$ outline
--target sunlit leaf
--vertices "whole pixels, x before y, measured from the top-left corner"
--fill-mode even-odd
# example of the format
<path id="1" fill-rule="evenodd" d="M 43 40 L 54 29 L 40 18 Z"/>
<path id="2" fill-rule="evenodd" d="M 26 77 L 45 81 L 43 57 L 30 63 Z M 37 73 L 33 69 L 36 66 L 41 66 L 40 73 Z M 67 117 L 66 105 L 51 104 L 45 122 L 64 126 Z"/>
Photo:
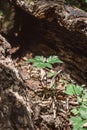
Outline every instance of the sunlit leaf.
<path id="1" fill-rule="evenodd" d="M 71 95 L 80 95 L 82 92 L 83 88 L 80 86 L 79 86 L 72 84 L 67 84 L 66 88 L 65 93 Z"/>
<path id="2" fill-rule="evenodd" d="M 47 59 L 47 63 L 48 62 L 52 64 L 59 63 L 64 63 L 56 56 L 51 56 Z"/>
<path id="3" fill-rule="evenodd" d="M 70 119 L 73 124 L 73 130 L 79 130 L 80 127 L 81 129 L 82 121 L 81 117 L 76 117 L 78 116 L 74 117 L 71 117 Z"/>
<path id="4" fill-rule="evenodd" d="M 42 56 L 35 56 L 35 58 L 29 59 L 27 62 L 34 64 L 32 65 L 39 68 L 50 68 L 51 69 L 52 68 L 52 64 L 58 63 L 62 63 L 62 61 L 56 56 L 51 56 L 48 58 L 46 58 Z"/>
<path id="5" fill-rule="evenodd" d="M 38 63 L 38 61 L 41 62 L 46 62 L 46 58 L 42 56 L 35 56 L 34 60 L 35 59 Z"/>
<path id="6" fill-rule="evenodd" d="M 75 115 L 76 115 L 80 112 L 76 109 L 72 109 L 71 112 Z"/>
<path id="7" fill-rule="evenodd" d="M 53 66 L 49 63 L 43 63 L 46 65 L 44 66 L 51 69 L 52 67 Z"/>
<path id="8" fill-rule="evenodd" d="M 85 106 L 81 106 L 79 109 L 79 111 L 81 118 L 86 119 L 87 119 L 87 107 Z"/>
<path id="9" fill-rule="evenodd" d="M 57 73 L 53 72 L 55 73 L 52 72 L 49 72 L 47 75 L 47 77 L 51 78 L 52 77 Z"/>
<path id="10" fill-rule="evenodd" d="M 36 62 L 32 65 L 35 67 L 40 68 L 45 68 L 46 66 L 46 65 L 40 62 Z"/>

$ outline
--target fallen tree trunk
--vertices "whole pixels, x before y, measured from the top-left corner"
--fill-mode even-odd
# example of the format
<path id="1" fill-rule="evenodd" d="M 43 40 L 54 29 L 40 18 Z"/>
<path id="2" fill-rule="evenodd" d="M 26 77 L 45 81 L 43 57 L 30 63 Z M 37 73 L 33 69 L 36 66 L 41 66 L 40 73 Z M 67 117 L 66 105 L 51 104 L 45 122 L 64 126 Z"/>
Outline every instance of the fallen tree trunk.
<path id="1" fill-rule="evenodd" d="M 27 95 L 28 101 L 28 103 L 23 99 L 26 98 L 26 86 L 23 82 L 18 71 L 15 67 L 13 62 L 10 56 L 10 51 L 11 47 L 9 43 L 7 42 L 5 38 L 0 35 L 0 129 L 3 130 L 7 129 L 12 130 L 12 129 L 19 130 L 23 128 L 23 129 L 25 128 L 29 130 L 34 130 L 33 122 L 31 116 L 31 112 L 29 98 Z M 27 105 L 25 104 L 27 103 Z M 20 112 L 21 110 L 21 114 Z M 20 121 L 19 119 L 20 117 Z"/>
<path id="2" fill-rule="evenodd" d="M 55 54 L 59 56 L 66 64 L 66 66 L 70 71 L 72 77 L 84 84 L 84 83 L 87 84 L 87 13 L 75 7 L 72 7 L 63 2 L 55 1 L 48 1 L 44 0 L 40 1 L 40 0 L 28 2 L 29 1 L 15 0 L 8 0 L 10 1 L 10 5 L 13 5 L 15 9 L 14 26 L 14 27 L 8 34 L 10 38 L 8 39 L 12 39 L 16 38 L 18 43 L 19 41 L 21 44 L 20 46 L 23 48 L 25 46 L 29 46 L 32 51 L 37 52 L 37 54 L 41 54 L 39 52 L 43 53 L 45 55 Z M 33 44 L 33 48 L 31 47 Z M 42 46 L 45 45 L 45 47 Z M 15 37 L 12 36 L 14 35 Z M 51 51 L 52 53 L 49 52 Z"/>
<path id="3" fill-rule="evenodd" d="M 70 72 L 73 77 L 80 82 L 83 83 L 87 84 L 87 13 L 75 7 L 71 7 L 67 5 L 63 2 L 42 0 L 42 1 L 38 0 L 32 1 L 31 2 L 19 0 L 8 0 L 10 1 L 10 5 L 13 5 L 15 11 L 14 24 L 14 28 L 11 29 L 8 34 L 7 33 L 9 42 L 13 38 L 17 40 L 17 44 L 19 42 L 23 52 L 23 47 L 26 46 L 28 52 L 28 45 L 31 50 L 37 54 L 42 54 L 46 56 L 53 54 L 58 55 L 66 64 L 66 68 L 71 71 Z M 27 94 L 26 86 L 18 70 L 15 66 L 11 57 L 11 47 L 14 43 L 9 44 L 6 40 L 5 38 L 0 35 L 0 129 L 4 130 L 7 129 L 16 129 L 20 130 L 21 129 L 34 130 L 34 126 L 31 114 L 30 103 L 29 101 L 27 103 L 26 95 L 28 99 L 29 100 L 29 94 Z"/>
<path id="4" fill-rule="evenodd" d="M 16 18 L 14 26 L 15 25 L 19 25 L 13 27 L 16 28 L 14 32 L 18 32 L 18 37 L 20 37 L 26 42 L 28 42 L 33 41 L 33 43 L 36 42 L 35 44 L 44 44 L 53 50 L 66 64 L 67 68 L 69 68 L 72 77 L 73 77 L 77 80 L 87 84 L 87 13 L 75 7 L 72 7 L 61 1 L 49 1 L 45 0 L 39 1 L 41 0 L 34 1 L 34 0 L 30 2 L 27 1 L 11 0 L 12 5 L 14 5 L 16 12 L 15 18 Z M 18 26 L 20 26 L 21 26 L 21 30 L 20 30 Z M 18 31 L 17 28 L 17 26 L 18 27 Z M 47 50 L 50 51 L 50 50 L 51 49 Z"/>
<path id="5" fill-rule="evenodd" d="M 41 0 L 34 1 L 34 0 L 30 2 L 25 1 L 21 1 L 17 0 L 14 2 L 14 0 L 12 0 L 12 4 L 15 5 L 15 6 L 20 8 L 30 14 L 41 20 L 45 20 L 49 22 L 53 22 L 55 20 L 60 26 L 64 27 L 69 30 L 72 31 L 77 31 L 82 33 L 83 31 L 83 34 L 87 35 L 87 13 L 75 7 L 72 7 L 64 3 L 65 0 L 52 1 L 44 0 L 41 1 Z"/>

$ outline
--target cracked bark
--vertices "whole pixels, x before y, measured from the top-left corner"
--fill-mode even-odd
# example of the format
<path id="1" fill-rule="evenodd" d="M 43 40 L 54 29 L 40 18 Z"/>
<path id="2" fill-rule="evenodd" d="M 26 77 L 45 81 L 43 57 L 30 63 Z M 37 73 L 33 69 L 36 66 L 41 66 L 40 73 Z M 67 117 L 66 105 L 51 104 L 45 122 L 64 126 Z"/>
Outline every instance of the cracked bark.
<path id="1" fill-rule="evenodd" d="M 87 85 L 87 13 L 75 7 L 72 7 L 63 2 L 56 1 L 40 0 L 34 0 L 30 2 L 26 1 L 16 0 L 14 3 L 14 0 L 10 0 L 11 4 L 14 5 L 17 11 L 17 20 L 19 16 L 19 20 L 14 22 L 18 23 L 18 21 L 20 26 L 21 24 L 21 30 L 19 34 L 19 37 L 23 37 L 23 38 L 25 41 L 29 41 L 29 36 L 26 34 L 33 35 L 31 40 L 35 39 L 36 43 L 36 44 L 42 42 L 40 43 L 44 44 L 54 51 L 66 64 L 66 69 L 67 67 L 69 71 L 70 69 L 71 76 L 82 83 L 82 84 L 86 83 Z M 26 14 L 26 16 L 23 15 Z M 16 30 L 17 32 L 17 27 Z"/>
<path id="2" fill-rule="evenodd" d="M 45 55 L 45 54 L 50 55 L 49 51 L 53 52 L 53 54 L 57 55 L 65 62 L 66 66 L 73 77 L 74 78 L 83 84 L 83 83 L 87 84 L 87 13 L 75 7 L 72 7 L 62 2 L 47 0 L 34 0 L 28 3 L 27 2 L 29 1 L 17 0 L 9 0 L 11 5 L 13 5 L 15 9 L 14 26 L 14 27 L 8 34 L 9 37 L 13 35 L 18 34 L 17 39 L 24 42 L 20 45 L 22 46 L 26 43 L 33 43 L 36 50 L 31 50 L 34 51 L 38 51 L 37 45 L 45 45 L 46 49 L 45 47 L 44 51 L 42 47 L 40 48 L 41 52 Z M 7 42 L 5 38 L 0 35 L 0 93 L 0 98 L 2 102 L 0 104 L 0 110 L 3 110 L 3 111 L 0 111 L 0 115 L 3 115 L 5 105 L 6 106 L 7 106 L 6 112 L 6 116 L 2 116 L 0 117 L 2 122 L 0 122 L 2 127 L 1 129 L 4 130 L 8 128 L 12 129 L 11 130 L 15 129 L 20 129 L 20 125 L 21 123 L 26 127 L 25 130 L 27 129 L 32 130 L 34 129 L 33 122 L 31 118 L 31 113 L 27 109 L 27 107 L 25 107 L 25 102 L 22 98 L 20 93 L 21 89 L 25 86 L 19 74 L 17 69 L 16 69 L 12 60 L 10 56 L 11 45 Z M 20 110 L 22 107 L 23 113 L 24 111 L 26 112 L 22 114 L 24 115 L 20 115 Z M 1 21 L 2 17 L 0 15 L 0 31 L 2 22 Z M 21 118 L 25 120 L 26 121 L 21 120 L 22 122 L 18 121 L 18 117 L 19 119 Z M 12 112 L 14 114 L 12 115 L 7 115 Z M 18 102 L 19 106 L 16 106 Z M 14 116 L 16 120 L 13 119 Z M 27 112 L 27 117 L 26 115 Z"/>
<path id="3" fill-rule="evenodd" d="M 26 106 L 26 102 L 23 98 L 27 96 L 23 94 L 27 93 L 26 92 L 26 90 L 24 89 L 26 86 L 23 82 L 18 71 L 15 67 L 10 55 L 10 51 L 11 47 L 10 45 L 3 36 L 0 35 L 0 129 L 4 130 L 7 129 L 11 130 L 16 129 L 14 130 L 19 130 L 23 128 L 25 130 L 34 130 L 34 127 L 33 122 L 31 116 L 30 102 L 28 101 L 27 105 Z M 21 111 L 23 113 L 20 113 L 20 109 Z M 29 97 L 27 97 L 28 99 L 29 101 Z"/>

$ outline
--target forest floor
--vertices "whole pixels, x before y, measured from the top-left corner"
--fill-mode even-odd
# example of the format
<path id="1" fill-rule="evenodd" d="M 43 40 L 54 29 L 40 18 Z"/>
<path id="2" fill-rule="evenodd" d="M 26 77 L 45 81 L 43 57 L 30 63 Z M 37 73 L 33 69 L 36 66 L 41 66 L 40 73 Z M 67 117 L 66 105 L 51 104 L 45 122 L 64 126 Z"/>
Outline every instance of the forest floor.
<path id="1" fill-rule="evenodd" d="M 70 78 L 70 74 L 67 73 L 64 67 L 64 62 L 63 64 L 59 64 L 55 66 L 51 69 L 51 72 L 55 72 L 57 73 L 56 77 L 50 77 L 47 75 L 48 71 L 48 69 L 43 69 L 41 70 L 32 66 L 31 64 L 26 62 L 29 59 L 38 54 L 31 52 L 33 51 L 28 50 L 30 48 L 27 48 L 27 53 L 26 52 L 26 48 L 23 48 L 23 51 L 18 51 L 20 50 L 19 47 L 15 46 L 17 47 L 13 47 L 11 51 L 13 59 L 15 65 L 19 71 L 21 77 L 25 83 L 28 88 L 28 93 L 27 93 L 30 98 L 30 103 L 32 112 L 32 116 L 35 127 L 35 130 L 72 130 L 72 124 L 69 119 L 72 114 L 71 111 L 71 109 L 76 107 L 78 104 L 76 98 L 73 96 L 67 95 L 65 92 L 66 85 L 69 83 L 76 83 Z M 40 49 L 39 47 L 38 49 Z M 37 49 L 36 51 L 38 51 Z M 27 89 L 26 87 L 25 89 Z M 34 48 L 35 50 L 35 47 Z"/>

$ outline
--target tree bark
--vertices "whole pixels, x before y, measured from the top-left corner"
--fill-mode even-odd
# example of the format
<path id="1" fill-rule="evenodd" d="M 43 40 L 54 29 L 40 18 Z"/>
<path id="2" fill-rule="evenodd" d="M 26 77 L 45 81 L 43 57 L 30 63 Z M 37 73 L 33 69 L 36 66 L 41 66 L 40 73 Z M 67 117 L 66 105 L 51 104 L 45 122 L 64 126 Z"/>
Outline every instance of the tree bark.
<path id="1" fill-rule="evenodd" d="M 17 44 L 20 41 L 22 50 L 25 45 L 27 50 L 28 49 L 28 45 L 31 50 L 37 54 L 42 54 L 46 56 L 53 54 L 57 55 L 65 62 L 65 66 L 67 70 L 69 70 L 71 76 L 83 84 L 87 84 L 87 13 L 75 7 L 72 7 L 68 5 L 63 1 L 55 0 L 54 1 L 50 0 L 34 0 L 30 2 L 21 0 L 9 0 L 10 6 L 11 4 L 15 11 L 15 14 L 12 19 L 12 24 L 13 28 L 7 33 L 4 32 L 6 31 L 1 31 L 1 30 L 5 30 L 1 28 L 2 21 L 2 17 L 0 16 L 0 33 L 4 33 L 7 35 L 8 41 L 11 43 L 8 43 L 6 39 L 1 35 L 0 36 L 0 121 L 0 127 L 2 126 L 1 130 L 9 129 L 14 130 L 12 129 L 18 130 L 22 129 L 22 125 L 24 130 L 34 130 L 34 127 L 32 119 L 30 106 L 29 101 L 26 107 L 25 105 L 27 100 L 25 102 L 24 98 L 26 98 L 26 94 L 27 92 L 25 88 L 27 88 L 27 87 L 24 83 L 23 79 L 21 77 L 19 72 L 15 66 L 12 60 L 11 55 L 11 45 L 15 43 L 11 40 L 15 38 L 17 40 Z M 7 108 L 4 115 L 4 109 L 6 105 L 6 109 Z M 22 119 L 24 119 L 19 121 L 20 117 Z M 27 97 L 29 99 L 28 94 Z M 21 112 L 19 111 L 22 110 Z"/>
<path id="2" fill-rule="evenodd" d="M 77 31 L 85 34 L 86 36 L 87 34 L 87 29 L 86 31 L 87 21 L 87 13 L 75 7 L 72 7 L 66 4 L 65 1 L 66 0 L 54 0 L 56 1 L 48 0 L 50 1 L 46 0 L 34 0 L 30 2 L 26 1 L 16 0 L 14 3 L 14 0 L 12 0 L 12 4 L 22 9 L 28 13 L 32 15 L 41 20 L 45 20 L 49 22 L 51 22 L 55 20 L 60 26 L 62 26 L 71 31 Z"/>
<path id="3" fill-rule="evenodd" d="M 28 100 L 28 104 L 24 99 L 24 96 L 26 99 L 26 92 L 25 87 L 27 87 L 24 83 L 20 76 L 19 72 L 18 71 L 15 67 L 13 62 L 10 56 L 10 51 L 11 47 L 10 45 L 3 36 L 0 35 L 0 129 L 3 130 L 7 129 L 11 130 L 16 129 L 14 130 L 19 130 L 23 128 L 25 130 L 34 130 L 34 127 L 33 122 L 31 116 L 31 112 L 29 98 L 27 95 Z M 22 95 L 23 93 L 23 97 Z M 25 104 L 27 103 L 27 105 Z M 20 121 L 19 119 L 20 117 Z"/>
<path id="4" fill-rule="evenodd" d="M 87 85 L 87 13 L 75 7 L 72 7 L 68 5 L 63 1 L 55 0 L 56 1 L 40 0 L 34 0 L 30 2 L 26 1 L 16 0 L 17 1 L 11 0 L 11 4 L 14 5 L 14 6 L 16 10 L 16 21 L 15 19 L 16 24 L 21 25 L 21 30 L 19 33 L 19 37 L 21 37 L 26 40 L 24 41 L 29 41 L 29 34 L 31 38 L 32 36 L 32 40 L 34 43 L 33 39 L 35 39 L 37 45 L 38 44 L 41 42 L 43 44 L 44 44 L 50 48 L 48 51 L 51 49 L 51 50 L 55 51 L 55 55 L 56 54 L 66 63 L 66 67 L 70 70 L 71 76 L 82 83 L 82 84 L 86 83 Z M 14 28 L 16 27 L 18 26 L 14 26 Z M 18 29 L 19 31 L 19 26 Z M 16 30 L 17 32 L 17 27 Z"/>

